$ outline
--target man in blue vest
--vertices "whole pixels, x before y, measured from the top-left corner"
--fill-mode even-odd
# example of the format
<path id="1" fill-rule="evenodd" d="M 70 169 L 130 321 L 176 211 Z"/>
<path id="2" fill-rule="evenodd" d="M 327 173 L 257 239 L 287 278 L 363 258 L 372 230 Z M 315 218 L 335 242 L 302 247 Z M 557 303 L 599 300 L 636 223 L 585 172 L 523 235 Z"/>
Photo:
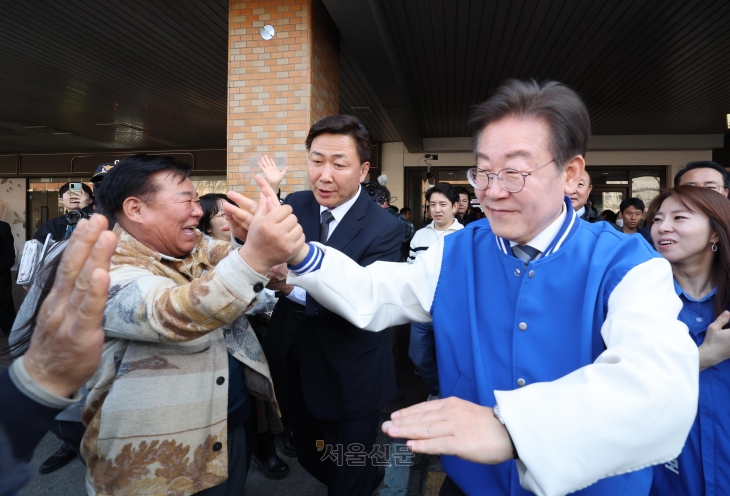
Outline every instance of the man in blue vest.
<path id="1" fill-rule="evenodd" d="M 467 174 L 489 222 L 476 222 L 434 244 L 412 264 L 377 262 L 364 268 L 331 247 L 309 242 L 291 261 L 288 283 L 300 286 L 319 302 L 364 330 L 378 331 L 403 323 L 433 321 L 442 398 L 393 413 L 382 429 L 392 437 L 406 438 L 413 452 L 440 454 L 447 477 L 440 494 L 522 495 L 529 491 L 541 495 L 648 495 L 651 473 L 646 467 L 671 460 L 679 453 L 695 417 L 698 392 L 698 355 L 685 326 L 676 319 L 682 306 L 675 293 L 670 265 L 637 236 L 625 236 L 606 223 L 589 224 L 578 219 L 569 199 L 581 177 L 590 126 L 587 109 L 576 93 L 562 84 L 509 81 L 475 111 L 477 166 Z"/>
<path id="2" fill-rule="evenodd" d="M 488 218 L 440 240 L 410 265 L 378 262 L 363 268 L 331 247 L 309 242 L 290 262 L 289 283 L 302 287 L 320 303 L 362 328 L 373 331 L 408 322 L 433 322 L 443 400 L 429 402 L 393 413 L 382 429 L 393 437 L 406 438 L 414 452 L 441 454 L 447 478 L 440 494 L 520 494 L 647 495 L 652 476 L 646 467 L 673 459 L 682 448 L 697 409 L 698 357 L 685 326 L 676 319 L 682 305 L 674 292 L 670 265 L 638 237 L 621 234 L 606 223 L 581 223 L 566 196 L 574 192 L 585 166 L 584 156 L 590 129 L 587 108 L 573 91 L 558 83 L 510 81 L 475 111 L 477 165 L 467 175 Z M 236 217 L 244 226 L 249 212 Z"/>

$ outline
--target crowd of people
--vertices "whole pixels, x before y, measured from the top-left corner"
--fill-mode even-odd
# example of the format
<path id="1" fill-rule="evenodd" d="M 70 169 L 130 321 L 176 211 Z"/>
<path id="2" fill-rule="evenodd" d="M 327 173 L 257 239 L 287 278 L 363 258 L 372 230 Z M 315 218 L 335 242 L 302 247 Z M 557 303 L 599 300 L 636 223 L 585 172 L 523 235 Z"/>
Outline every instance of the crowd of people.
<path id="1" fill-rule="evenodd" d="M 405 440 L 412 453 L 439 454 L 447 476 L 439 494 L 719 495 L 730 482 L 730 418 L 725 403 L 730 384 L 730 224 L 729 175 L 721 164 L 693 161 L 646 207 L 640 198 L 625 198 L 618 212 L 597 212 L 590 202 L 591 179 L 584 166 L 590 126 L 587 109 L 576 93 L 561 83 L 512 80 L 474 110 L 476 165 L 466 173 L 481 208 L 471 208 L 469 189 L 438 182 L 424 193 L 429 222 L 415 231 L 411 209 L 396 209 L 385 180 L 369 181 L 370 136 L 354 116 L 328 116 L 313 124 L 305 141 L 310 190 L 281 195 L 278 187 L 288 170 L 267 156 L 260 157 L 257 198 L 238 193 L 197 195 L 187 165 L 170 156 L 134 155 L 115 164 L 102 164 L 93 188 L 63 202 L 69 210 L 88 210 L 76 223 L 51 222 L 40 237 L 55 240 L 41 261 L 11 331 L 8 352 L 17 358 L 0 379 L 0 494 L 13 494 L 31 477 L 26 463 L 49 428 L 64 443 L 42 470 L 53 471 L 78 455 L 85 464 L 88 494 L 243 495 L 250 463 L 271 479 L 287 478 L 289 466 L 277 453 L 292 456 L 333 495 L 370 495 L 382 485 L 389 453 L 376 444 L 377 431 Z M 381 409 L 399 395 L 388 328 L 411 324 L 409 356 L 429 393 L 423 402 L 395 412 L 380 426 Z"/>

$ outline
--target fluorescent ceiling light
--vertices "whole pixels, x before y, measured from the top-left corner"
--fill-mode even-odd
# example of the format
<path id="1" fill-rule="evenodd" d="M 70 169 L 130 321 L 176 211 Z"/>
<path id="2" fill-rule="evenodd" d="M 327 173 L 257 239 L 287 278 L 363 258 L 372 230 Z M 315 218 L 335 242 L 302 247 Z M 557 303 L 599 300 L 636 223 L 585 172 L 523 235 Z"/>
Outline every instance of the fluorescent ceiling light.
<path id="1" fill-rule="evenodd" d="M 71 135 L 74 133 L 56 128 L 54 128 L 47 126 L 39 125 L 37 126 L 26 126 L 25 129 L 29 129 L 38 131 L 43 132 L 48 134 L 61 135 Z"/>

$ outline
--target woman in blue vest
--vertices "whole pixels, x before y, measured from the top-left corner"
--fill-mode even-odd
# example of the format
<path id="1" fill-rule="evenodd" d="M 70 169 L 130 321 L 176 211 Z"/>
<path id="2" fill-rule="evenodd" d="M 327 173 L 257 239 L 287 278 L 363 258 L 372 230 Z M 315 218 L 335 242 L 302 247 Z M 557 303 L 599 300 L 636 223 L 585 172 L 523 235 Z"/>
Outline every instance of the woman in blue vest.
<path id="1" fill-rule="evenodd" d="M 679 319 L 687 325 L 691 336 L 699 348 L 700 364 L 700 392 L 697 416 L 686 443 L 678 458 L 664 464 L 655 466 L 652 495 L 712 496 L 726 494 L 730 487 L 730 359 L 730 329 L 722 329 L 730 318 L 730 200 L 709 189 L 690 186 L 680 186 L 663 192 L 649 205 L 648 216 L 653 219 L 651 231 L 656 248 L 671 264 L 674 277 L 675 289 L 683 304 Z"/>

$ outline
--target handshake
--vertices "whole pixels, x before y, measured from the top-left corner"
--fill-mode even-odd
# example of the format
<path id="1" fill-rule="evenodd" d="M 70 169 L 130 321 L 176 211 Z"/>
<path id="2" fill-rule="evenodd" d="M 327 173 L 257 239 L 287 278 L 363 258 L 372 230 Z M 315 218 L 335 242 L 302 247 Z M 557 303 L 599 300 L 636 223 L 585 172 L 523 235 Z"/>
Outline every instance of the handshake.
<path id="1" fill-rule="evenodd" d="M 295 265 L 306 257 L 309 249 L 306 245 L 303 230 L 290 206 L 280 204 L 276 194 L 263 177 L 257 175 L 256 180 L 261 192 L 258 203 L 238 193 L 230 191 L 227 196 L 240 207 L 224 202 L 223 207 L 233 234 L 239 239 L 245 240 L 245 244 L 239 250 L 239 254 L 250 267 L 260 274 L 267 274 L 270 268 L 285 263 Z"/>

